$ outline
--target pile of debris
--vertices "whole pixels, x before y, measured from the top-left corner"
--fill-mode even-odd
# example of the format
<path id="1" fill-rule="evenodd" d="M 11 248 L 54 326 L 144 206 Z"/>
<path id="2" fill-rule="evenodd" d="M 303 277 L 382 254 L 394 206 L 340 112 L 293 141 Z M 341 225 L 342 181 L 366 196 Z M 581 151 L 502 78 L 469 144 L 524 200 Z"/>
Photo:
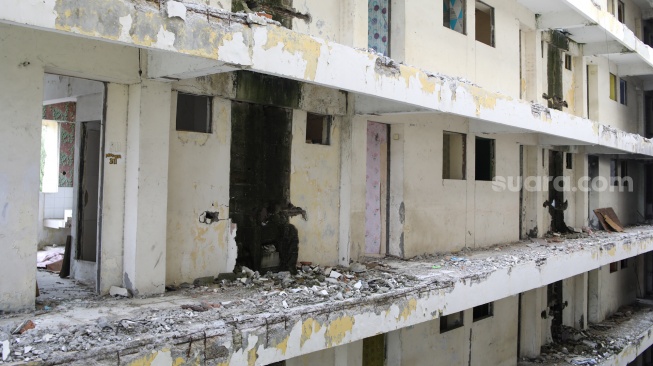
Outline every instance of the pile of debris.
<path id="1" fill-rule="evenodd" d="M 542 347 L 540 356 L 533 358 L 524 358 L 521 365 L 539 364 L 597 365 L 609 358 L 620 353 L 626 347 L 634 342 L 653 325 L 653 314 L 650 307 L 635 304 L 623 307 L 604 322 L 596 324 L 590 324 L 589 329 L 583 330 L 563 326 L 559 335 L 560 342 L 548 344 Z"/>

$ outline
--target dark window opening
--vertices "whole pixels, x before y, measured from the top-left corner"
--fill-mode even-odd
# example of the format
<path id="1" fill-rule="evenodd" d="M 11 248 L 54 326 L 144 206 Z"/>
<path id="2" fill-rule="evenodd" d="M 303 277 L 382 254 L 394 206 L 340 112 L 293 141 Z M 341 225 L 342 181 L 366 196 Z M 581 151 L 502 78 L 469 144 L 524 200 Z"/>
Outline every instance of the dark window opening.
<path id="1" fill-rule="evenodd" d="M 625 259 L 620 261 L 621 267 L 621 269 L 624 269 L 628 267 L 628 259 Z"/>
<path id="2" fill-rule="evenodd" d="M 363 359 L 362 366 L 385 366 L 385 356 L 386 352 L 385 347 L 385 335 L 383 334 L 363 339 Z"/>
<path id="3" fill-rule="evenodd" d="M 566 169 L 573 169 L 573 154 L 571 153 L 567 153 L 565 154 L 566 164 Z"/>
<path id="4" fill-rule="evenodd" d="M 445 316 L 440 317 L 440 333 L 444 333 L 463 326 L 464 324 L 463 311 Z"/>
<path id="5" fill-rule="evenodd" d="M 619 263 L 617 262 L 614 262 L 610 263 L 610 273 L 613 273 L 618 271 L 618 267 Z"/>
<path id="6" fill-rule="evenodd" d="M 495 48 L 494 25 L 494 10 L 495 9 L 480 1 L 476 1 L 475 18 L 476 16 L 476 40 Z"/>
<path id="7" fill-rule="evenodd" d="M 621 180 L 622 181 L 624 186 L 628 186 L 628 180 L 626 179 L 628 176 L 628 162 L 624 160 L 623 160 L 621 161 L 620 162 L 620 172 L 619 172 Z"/>
<path id="8" fill-rule="evenodd" d="M 619 87 L 620 85 L 619 96 L 619 100 L 622 105 L 627 105 L 627 81 L 623 79 L 618 79 L 620 80 Z"/>
<path id="9" fill-rule="evenodd" d="M 619 22 L 624 23 L 625 23 L 625 5 L 623 1 L 618 1 L 617 14 L 617 18 Z"/>
<path id="10" fill-rule="evenodd" d="M 466 135 L 464 134 L 449 132 L 443 132 L 443 168 L 442 175 L 443 179 L 464 180 L 466 179 Z"/>
<path id="11" fill-rule="evenodd" d="M 495 140 L 491 139 L 476 137 L 475 166 L 475 175 L 477 181 L 492 181 L 495 175 Z"/>
<path id="12" fill-rule="evenodd" d="M 212 98 L 209 96 L 202 96 L 183 93 L 179 92 L 177 96 L 176 129 L 178 131 L 184 131 L 206 133 L 211 133 L 211 105 Z"/>
<path id="13" fill-rule="evenodd" d="M 480 305 L 473 308 L 473 321 L 475 322 L 493 316 L 493 303 L 488 303 L 486 304 Z"/>
<path id="14" fill-rule="evenodd" d="M 611 183 L 614 187 L 618 185 L 618 171 L 617 160 L 615 159 L 611 159 L 610 162 L 610 177 Z"/>
<path id="15" fill-rule="evenodd" d="M 465 7 L 466 1 L 462 0 L 443 0 L 443 26 L 450 29 L 462 34 L 466 34 L 465 19 L 466 11 Z"/>
<path id="16" fill-rule="evenodd" d="M 572 59 L 571 55 L 567 54 L 565 54 L 565 60 L 564 65 L 565 63 L 565 69 L 570 70 L 572 70 Z"/>
<path id="17" fill-rule="evenodd" d="M 306 143 L 313 144 L 330 145 L 330 130 L 331 120 L 329 116 L 322 115 L 310 113 L 307 113 L 306 132 Z"/>

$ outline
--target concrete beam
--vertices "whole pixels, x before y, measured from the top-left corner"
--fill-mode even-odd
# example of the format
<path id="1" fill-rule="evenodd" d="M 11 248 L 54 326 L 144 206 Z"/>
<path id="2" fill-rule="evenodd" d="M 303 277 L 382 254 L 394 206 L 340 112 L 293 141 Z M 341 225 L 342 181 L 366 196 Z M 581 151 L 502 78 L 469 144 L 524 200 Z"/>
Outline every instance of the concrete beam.
<path id="1" fill-rule="evenodd" d="M 206 11 L 196 14 L 189 8 L 185 21 L 177 17 L 169 18 L 165 12 L 149 3 L 136 7 L 130 0 L 118 0 L 110 2 L 30 2 L 28 8 L 35 14 L 45 14 L 41 17 L 25 17 L 24 13 L 15 11 L 13 7 L 25 10 L 25 6 L 21 0 L 7 0 L 6 11 L 0 14 L 0 22 L 15 23 L 115 43 L 203 58 L 230 65 L 237 65 L 257 72 L 372 96 L 425 109 L 467 117 L 534 132 L 559 136 L 583 143 L 601 145 L 598 123 L 499 94 L 443 75 L 436 75 L 360 50 L 289 30 L 269 23 L 263 18 L 252 16 L 245 17 L 216 11 L 207 16 Z M 653 144 L 637 145 L 634 152 L 653 156 Z M 632 39 L 623 40 L 628 45 L 635 44 L 636 39 L 631 31 Z M 80 5 L 85 3 L 85 12 L 76 11 Z M 161 75 L 168 73 L 161 69 Z"/>
<path id="2" fill-rule="evenodd" d="M 587 25 L 587 20 L 576 12 L 568 11 L 561 12 L 554 12 L 541 14 L 536 17 L 537 25 L 538 29 L 544 30 L 553 29 L 570 29 L 583 27 Z"/>
<path id="3" fill-rule="evenodd" d="M 618 54 L 622 53 L 631 52 L 624 45 L 619 42 L 615 41 L 609 41 L 607 42 L 600 42 L 584 44 L 582 47 L 583 56 L 590 56 L 608 54 Z"/>
<path id="4" fill-rule="evenodd" d="M 618 71 L 620 76 L 636 76 L 649 75 L 653 74 L 653 66 L 645 64 L 627 64 L 625 65 L 618 65 Z"/>
<path id="5" fill-rule="evenodd" d="M 147 77 L 154 79 L 169 79 L 178 80 L 195 78 L 201 76 L 229 72 L 237 70 L 239 68 L 214 60 L 205 58 L 193 57 L 189 57 L 178 53 L 149 50 L 147 53 Z"/>

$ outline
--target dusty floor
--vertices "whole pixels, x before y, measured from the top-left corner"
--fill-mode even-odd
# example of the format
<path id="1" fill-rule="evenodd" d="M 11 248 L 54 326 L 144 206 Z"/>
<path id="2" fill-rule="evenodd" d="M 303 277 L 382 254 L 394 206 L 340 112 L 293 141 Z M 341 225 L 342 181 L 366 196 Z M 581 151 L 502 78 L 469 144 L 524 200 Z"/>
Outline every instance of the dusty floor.
<path id="1" fill-rule="evenodd" d="M 653 235 L 653 226 L 630 227 L 625 233 L 599 232 L 576 239 L 555 238 L 501 245 L 479 250 L 466 250 L 456 253 L 424 255 L 408 260 L 390 258 L 369 260 L 365 264 L 355 263 L 348 268 L 324 268 L 308 265 L 303 266 L 296 276 L 286 272 L 261 275 L 246 269 L 229 276 L 201 279 L 194 284 L 183 284 L 163 295 L 140 298 L 85 297 L 57 302 L 47 309 L 43 308 L 33 312 L 0 315 L 0 344 L 6 339 L 11 352 L 5 361 L 53 360 L 71 356 L 74 351 L 100 350 L 159 342 L 206 329 L 224 327 L 229 323 L 247 321 L 274 316 L 296 316 L 317 310 L 328 311 L 345 306 L 353 307 L 418 289 L 451 288 L 464 279 L 472 279 L 488 275 L 500 268 L 508 268 L 527 263 L 538 264 L 554 256 L 561 256 L 589 248 L 610 245 L 617 240 L 632 240 Z M 28 319 L 34 322 L 35 328 L 20 334 L 12 334 L 15 329 Z M 61 291 L 45 295 L 56 297 L 82 293 Z"/>
<path id="2" fill-rule="evenodd" d="M 37 281 L 39 288 L 40 294 L 37 298 L 37 305 L 53 305 L 65 301 L 84 298 L 95 297 L 94 289 L 90 286 L 73 279 L 67 278 L 64 279 L 60 278 L 58 273 L 47 271 L 40 268 L 37 272 Z"/>

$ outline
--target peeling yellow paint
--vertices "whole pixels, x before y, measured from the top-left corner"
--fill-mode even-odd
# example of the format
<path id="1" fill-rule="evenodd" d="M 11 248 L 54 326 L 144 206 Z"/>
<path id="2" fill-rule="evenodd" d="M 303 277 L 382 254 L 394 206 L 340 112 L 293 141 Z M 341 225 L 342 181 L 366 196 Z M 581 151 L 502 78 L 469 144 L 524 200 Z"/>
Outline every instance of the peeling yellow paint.
<path id="1" fill-rule="evenodd" d="M 476 115 L 480 117 L 481 109 L 488 109 L 492 110 L 496 107 L 497 99 L 497 95 L 495 94 L 489 93 L 480 88 L 476 87 L 470 87 L 469 89 L 473 97 L 476 107 Z"/>
<path id="2" fill-rule="evenodd" d="M 165 348 L 160 351 L 151 353 L 151 354 L 142 357 L 132 361 L 129 364 L 129 366 L 151 366 L 154 360 L 156 359 L 160 352 L 166 353 L 171 351 L 169 350 L 171 349 Z M 179 365 L 175 364 L 175 366 Z"/>
<path id="3" fill-rule="evenodd" d="M 321 55 L 321 46 L 323 45 L 312 37 L 285 30 L 272 28 L 268 27 L 267 42 L 263 47 L 266 51 L 283 43 L 283 51 L 293 54 L 301 53 L 303 58 L 306 62 L 306 66 L 304 78 L 308 80 L 314 80 L 316 75 L 318 61 Z"/>
<path id="4" fill-rule="evenodd" d="M 397 319 L 398 321 L 401 320 L 405 321 L 409 319 L 410 315 L 416 310 L 417 306 L 417 300 L 415 299 L 410 299 L 407 304 L 403 309 L 401 313 Z"/>
<path id="5" fill-rule="evenodd" d="M 320 332 L 321 326 L 315 319 L 309 318 L 304 321 L 302 325 L 302 333 L 300 339 L 300 348 L 302 348 L 305 342 L 311 337 L 313 333 Z"/>
<path id="6" fill-rule="evenodd" d="M 256 349 L 255 347 L 248 351 L 248 366 L 255 366 L 258 355 L 257 354 Z"/>
<path id="7" fill-rule="evenodd" d="M 327 346 L 330 347 L 341 344 L 347 333 L 352 331 L 355 320 L 352 316 L 344 316 L 331 322 L 327 328 L 325 336 L 327 342 Z"/>
<path id="8" fill-rule="evenodd" d="M 285 355 L 287 350 L 288 345 L 289 337 L 286 337 L 284 340 L 276 345 L 276 348 L 279 350 Z"/>

